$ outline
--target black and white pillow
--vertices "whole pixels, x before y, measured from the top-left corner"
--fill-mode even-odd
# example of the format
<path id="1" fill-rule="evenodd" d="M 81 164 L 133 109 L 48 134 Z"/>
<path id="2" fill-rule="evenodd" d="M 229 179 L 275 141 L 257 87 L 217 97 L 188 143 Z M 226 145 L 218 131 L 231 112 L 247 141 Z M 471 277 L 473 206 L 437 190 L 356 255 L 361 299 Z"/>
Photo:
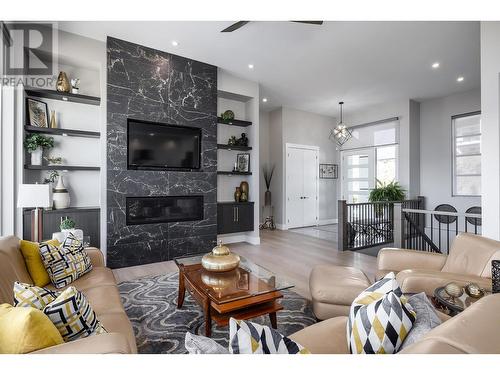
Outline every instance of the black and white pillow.
<path id="1" fill-rule="evenodd" d="M 45 243 L 40 244 L 40 254 L 45 267 L 54 286 L 59 289 L 67 286 L 91 270 L 92 266 L 90 258 L 84 248 L 82 242 L 70 233 L 60 246 L 55 246 Z"/>
<path id="2" fill-rule="evenodd" d="M 230 317 L 229 330 L 229 352 L 232 354 L 310 354 L 309 350 L 289 338 L 284 336 L 272 328 L 247 321 L 237 320 Z"/>
<path id="3" fill-rule="evenodd" d="M 43 287 L 40 287 L 18 282 L 15 282 L 13 287 L 14 301 L 14 306 L 19 307 L 32 307 L 37 309 L 42 310 L 50 303 L 56 299 L 60 293 Z"/>

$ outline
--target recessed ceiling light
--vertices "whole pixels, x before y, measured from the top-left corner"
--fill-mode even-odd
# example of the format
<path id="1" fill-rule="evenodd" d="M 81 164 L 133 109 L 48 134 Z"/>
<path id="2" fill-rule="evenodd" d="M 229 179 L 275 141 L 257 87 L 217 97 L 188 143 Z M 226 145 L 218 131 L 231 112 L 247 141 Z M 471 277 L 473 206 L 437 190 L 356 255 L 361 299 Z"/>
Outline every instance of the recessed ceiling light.
<path id="1" fill-rule="evenodd" d="M 464 81 L 464 77 L 463 76 L 459 76 L 457 79 L 457 82 L 461 82 Z"/>
<path id="2" fill-rule="evenodd" d="M 262 100 L 264 103 L 268 101 L 268 99 L 264 97 L 263 99 L 262 97 Z"/>
<path id="3" fill-rule="evenodd" d="M 435 69 L 439 68 L 440 64 L 439 62 L 436 62 L 432 64 L 432 68 Z"/>
<path id="4" fill-rule="evenodd" d="M 250 69 L 254 69 L 254 65 L 252 64 L 248 64 L 248 68 Z"/>
<path id="5" fill-rule="evenodd" d="M 180 44 L 178 42 L 174 40 L 174 41 L 171 42 L 172 46 L 176 47 L 177 46 Z"/>

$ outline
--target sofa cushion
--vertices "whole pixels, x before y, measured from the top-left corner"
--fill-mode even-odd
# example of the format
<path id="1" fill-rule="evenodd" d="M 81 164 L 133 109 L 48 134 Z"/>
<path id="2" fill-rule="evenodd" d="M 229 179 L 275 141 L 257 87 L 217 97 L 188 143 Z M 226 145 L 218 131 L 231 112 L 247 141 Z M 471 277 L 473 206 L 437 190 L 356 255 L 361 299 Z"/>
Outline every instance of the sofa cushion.
<path id="1" fill-rule="evenodd" d="M 441 324 L 441 320 L 438 315 L 434 307 L 425 294 L 424 292 L 410 296 L 408 299 L 408 303 L 412 306 L 416 314 L 416 319 L 412 328 L 401 346 L 400 350 L 404 350 L 405 348 L 418 341 L 425 334 Z"/>
<path id="2" fill-rule="evenodd" d="M 98 317 L 99 320 L 109 333 L 119 333 L 126 337 L 132 353 L 137 353 L 137 349 L 134 332 L 131 324 L 125 312 L 116 312 L 110 313 L 99 314 Z"/>
<path id="3" fill-rule="evenodd" d="M 89 256 L 84 249 L 81 241 L 76 238 L 73 234 L 69 234 L 68 236 L 60 246 L 54 246 L 44 243 L 40 245 L 40 253 L 46 269 L 54 286 L 59 289 L 67 286 L 91 270 L 92 266 Z"/>
<path id="4" fill-rule="evenodd" d="M 55 300 L 60 293 L 46 288 L 31 285 L 17 282 L 15 282 L 13 290 L 14 298 L 14 305 L 17 307 L 32 307 L 37 309 L 42 310 L 50 303 Z"/>
<path id="5" fill-rule="evenodd" d="M 46 270 L 41 257 L 40 252 L 40 244 L 36 242 L 33 242 L 25 240 L 20 240 L 20 250 L 26 264 L 26 267 L 32 279 L 35 286 L 43 287 L 50 283 L 50 279 L 49 275 Z M 45 243 L 55 246 L 59 246 L 61 244 L 56 240 L 51 240 L 49 241 L 45 241 Z"/>
<path id="6" fill-rule="evenodd" d="M 390 273 L 361 293 L 354 301 L 351 307 L 347 327 L 347 337 L 351 354 L 384 354 L 395 353 L 399 349 L 415 321 L 415 313 L 404 297 L 395 278 L 394 273 Z"/>
<path id="7" fill-rule="evenodd" d="M 289 338 L 282 335 L 277 331 L 267 326 L 260 325 L 256 323 L 230 318 L 229 325 L 229 352 L 232 354 L 310 354 L 309 350 Z"/>
<path id="8" fill-rule="evenodd" d="M 65 290 L 53 301 L 46 306 L 43 311 L 54 324 L 59 331 L 66 342 L 75 340 L 95 334 L 105 333 L 106 331 L 101 324 L 92 308 L 82 292 L 80 292 L 73 287 L 70 287 Z"/>
<path id="9" fill-rule="evenodd" d="M 0 354 L 22 354 L 27 353 L 63 343 L 63 339 L 57 329 L 47 316 L 41 311 L 32 307 L 13 307 L 7 303 L 0 305 Z"/>
<path id="10" fill-rule="evenodd" d="M 442 270 L 444 272 L 461 274 L 462 275 L 469 275 L 481 277 L 491 277 L 491 260 L 500 254 L 500 242 L 481 236 L 468 233 L 461 233 L 455 238 L 446 261 Z"/>

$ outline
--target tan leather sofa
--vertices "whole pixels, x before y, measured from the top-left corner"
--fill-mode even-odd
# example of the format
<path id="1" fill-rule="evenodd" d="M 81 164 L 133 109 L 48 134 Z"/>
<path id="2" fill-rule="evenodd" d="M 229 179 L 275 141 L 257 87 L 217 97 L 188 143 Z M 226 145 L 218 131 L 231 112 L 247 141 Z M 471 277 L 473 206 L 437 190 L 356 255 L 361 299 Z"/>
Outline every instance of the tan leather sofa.
<path id="1" fill-rule="evenodd" d="M 494 294 L 483 298 L 456 316 L 449 319 L 423 336 L 424 337 L 399 353 L 403 354 L 500 354 L 500 325 L 498 321 L 498 311 L 500 311 L 500 294 Z M 346 333 L 347 317 L 342 316 L 329 319 L 313 325 L 295 333 L 289 337 L 307 348 L 314 354 L 349 354 Z"/>
<path id="2" fill-rule="evenodd" d="M 90 304 L 108 333 L 89 337 L 71 342 L 44 349 L 33 353 L 48 354 L 80 354 L 103 353 L 136 353 L 137 349 L 132 326 L 124 310 L 114 276 L 111 270 L 105 267 L 102 253 L 96 248 L 88 248 L 87 251 L 90 256 L 93 267 L 91 271 L 74 282 L 73 286 L 84 293 Z M 15 281 L 31 284 L 33 283 L 28 272 L 22 255 L 19 248 L 20 241 L 16 236 L 0 237 L 0 303 L 13 303 L 13 285 Z M 51 283 L 48 288 L 55 289 Z"/>
<path id="3" fill-rule="evenodd" d="M 399 283 L 404 293 L 415 293 L 424 292 L 429 296 L 433 296 L 435 289 L 453 281 L 462 285 L 473 282 L 486 289 L 491 289 L 491 260 L 500 258 L 500 242 L 477 235 L 461 233 L 455 239 L 448 255 L 439 254 L 413 250 L 390 248 L 384 248 L 379 252 L 377 260 L 378 265 L 377 278 L 381 278 L 390 272 L 394 272 Z M 318 265 L 312 270 L 309 281 L 314 313 L 318 319 L 323 320 L 335 317 L 348 315 L 350 305 L 356 296 L 373 282 L 361 270 L 351 267 L 328 265 Z"/>
<path id="4" fill-rule="evenodd" d="M 411 250 L 385 248 L 380 251 L 377 259 L 378 265 L 377 275 L 381 277 L 391 271 L 397 272 L 397 279 L 404 293 L 416 293 L 423 292 L 432 297 L 436 288 L 443 286 L 450 282 L 454 282 L 463 285 L 469 282 L 473 282 L 486 289 L 491 289 L 491 260 L 500 259 L 500 242 L 477 235 L 466 233 L 460 233 L 453 242 L 449 255 L 445 255 Z"/>

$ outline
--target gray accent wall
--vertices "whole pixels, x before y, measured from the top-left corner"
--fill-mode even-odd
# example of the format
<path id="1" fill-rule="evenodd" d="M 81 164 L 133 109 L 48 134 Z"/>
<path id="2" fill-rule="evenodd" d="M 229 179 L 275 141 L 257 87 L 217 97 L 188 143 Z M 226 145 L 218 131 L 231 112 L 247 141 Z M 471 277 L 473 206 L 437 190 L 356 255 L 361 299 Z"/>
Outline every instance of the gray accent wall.
<path id="1" fill-rule="evenodd" d="M 217 174 L 217 67 L 114 38 L 108 37 L 107 43 L 107 265 L 114 268 L 171 260 L 175 257 L 208 252 L 215 245 L 217 236 Z M 127 170 L 127 118 L 202 128 L 202 170 L 194 172 Z M 199 221 L 127 226 L 125 220 L 125 196 L 186 195 L 204 195 L 204 219 Z"/>

